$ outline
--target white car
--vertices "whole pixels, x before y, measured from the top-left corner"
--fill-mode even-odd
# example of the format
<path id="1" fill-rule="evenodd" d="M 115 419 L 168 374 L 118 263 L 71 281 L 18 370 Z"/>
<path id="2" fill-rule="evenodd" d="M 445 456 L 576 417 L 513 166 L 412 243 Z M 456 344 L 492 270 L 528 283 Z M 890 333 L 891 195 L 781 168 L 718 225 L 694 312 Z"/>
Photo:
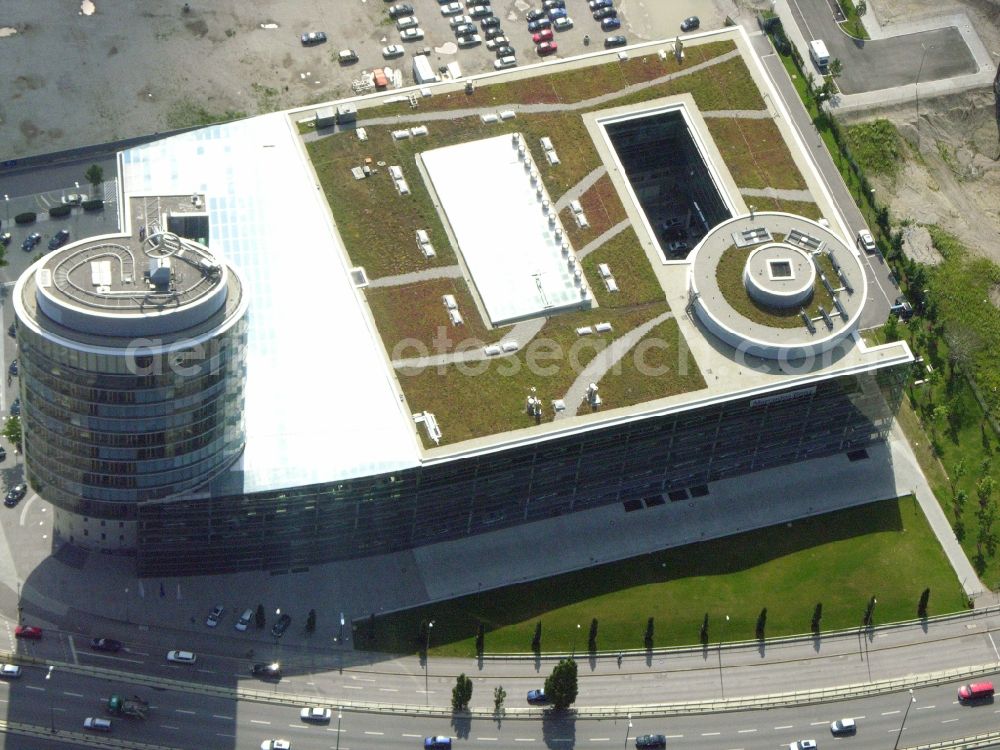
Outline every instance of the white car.
<path id="1" fill-rule="evenodd" d="M 462 4 L 458 2 L 449 2 L 446 4 L 441 6 L 440 10 L 443 16 L 452 16 L 462 14 L 463 8 Z"/>
<path id="2" fill-rule="evenodd" d="M 324 707 L 305 707 L 301 709 L 300 717 L 302 721 L 314 723 L 326 723 L 330 721 L 332 716 L 332 709 Z"/>
<path id="3" fill-rule="evenodd" d="M 574 25 L 572 19 L 568 17 L 561 17 L 554 20 L 553 23 L 553 29 L 556 31 L 564 31 L 573 28 Z"/>
<path id="4" fill-rule="evenodd" d="M 78 205 L 88 200 L 88 196 L 85 194 L 80 194 L 74 193 L 62 197 L 61 200 L 63 204 Z"/>
<path id="5" fill-rule="evenodd" d="M 487 49 L 492 50 L 507 46 L 512 46 L 509 39 L 505 36 L 501 36 L 488 40 L 486 44 Z"/>
<path id="6" fill-rule="evenodd" d="M 512 55 L 508 55 L 500 58 L 493 63 L 496 70 L 501 70 L 518 66 L 517 63 L 516 57 Z"/>
<path id="7" fill-rule="evenodd" d="M 808 740 L 802 740 L 790 743 L 789 746 L 790 750 L 817 750 L 817 744 L 815 740 L 810 739 Z"/>
<path id="8" fill-rule="evenodd" d="M 396 24 L 397 30 L 402 31 L 408 29 L 418 27 L 419 22 L 416 16 L 407 16 L 409 17 L 400 18 Z"/>
<path id="9" fill-rule="evenodd" d="M 385 59 L 389 59 L 399 57 L 405 54 L 405 49 L 402 45 L 394 44 L 382 48 L 382 55 Z"/>
<path id="10" fill-rule="evenodd" d="M 867 253 L 873 253 L 877 252 L 877 246 L 871 233 L 866 230 L 860 230 L 857 235 L 857 244 L 859 249 Z"/>
<path id="11" fill-rule="evenodd" d="M 3 664 L 0 668 L 0 677 L 8 679 L 17 678 L 21 676 L 21 666 L 10 664 Z"/>
<path id="12" fill-rule="evenodd" d="M 214 628 L 218 625 L 224 611 L 223 605 L 216 605 L 206 619 L 206 626 Z"/>
<path id="13" fill-rule="evenodd" d="M 477 46 L 482 43 L 482 39 L 480 35 L 476 34 L 460 37 L 457 39 L 457 43 L 460 48 L 467 48 Z"/>
<path id="14" fill-rule="evenodd" d="M 831 723 L 830 727 L 831 733 L 835 736 L 853 735 L 856 731 L 856 721 L 852 718 L 844 718 Z"/>
<path id="15" fill-rule="evenodd" d="M 172 650 L 167 653 L 166 657 L 167 661 L 177 663 L 192 664 L 196 662 L 197 656 L 193 653 L 188 651 Z"/>
<path id="16" fill-rule="evenodd" d="M 260 746 L 261 750 L 290 750 L 291 746 L 289 741 L 282 739 L 271 739 L 263 741 Z"/>
<path id="17" fill-rule="evenodd" d="M 457 16 L 450 19 L 449 24 L 452 29 L 465 24 L 472 24 L 474 21 L 471 16 L 465 15 L 460 15 L 462 16 Z"/>
<path id="18" fill-rule="evenodd" d="M 422 29 L 418 27 L 414 28 L 409 28 L 401 31 L 400 35 L 402 41 L 415 41 L 424 39 L 424 33 Z"/>

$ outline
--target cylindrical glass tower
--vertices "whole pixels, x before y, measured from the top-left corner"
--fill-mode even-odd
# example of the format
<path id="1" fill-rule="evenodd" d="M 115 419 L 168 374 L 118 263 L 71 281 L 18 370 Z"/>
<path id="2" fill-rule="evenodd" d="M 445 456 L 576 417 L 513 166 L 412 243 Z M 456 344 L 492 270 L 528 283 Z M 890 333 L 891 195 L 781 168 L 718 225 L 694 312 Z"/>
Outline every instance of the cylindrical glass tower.
<path id="1" fill-rule="evenodd" d="M 136 504 L 195 490 L 229 467 L 244 449 L 245 435 L 243 414 L 247 329 L 247 298 L 240 277 L 203 245 L 159 229 L 142 227 L 134 237 L 94 239 L 70 245 L 39 260 L 17 282 L 14 295 L 19 353 L 26 476 L 32 488 L 56 507 L 54 534 L 65 541 L 93 549 L 130 553 L 135 547 Z"/>

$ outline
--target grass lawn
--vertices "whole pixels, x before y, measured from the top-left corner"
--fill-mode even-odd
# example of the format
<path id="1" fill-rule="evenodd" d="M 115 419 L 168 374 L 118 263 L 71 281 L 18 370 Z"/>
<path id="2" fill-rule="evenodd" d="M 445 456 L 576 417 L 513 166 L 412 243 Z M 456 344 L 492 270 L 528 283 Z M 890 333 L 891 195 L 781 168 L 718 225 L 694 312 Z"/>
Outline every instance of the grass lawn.
<path id="1" fill-rule="evenodd" d="M 738 187 L 751 188 L 806 189 L 806 184 L 774 122 L 769 120 L 738 118 L 713 118 L 705 120 L 716 144 Z"/>
<path id="2" fill-rule="evenodd" d="M 435 620 L 432 652 L 442 655 L 473 656 L 478 621 L 486 626 L 485 644 L 487 652 L 529 652 L 536 622 L 542 621 L 541 650 L 550 652 L 586 648 L 586 633 L 592 617 L 599 620 L 598 645 L 599 650 L 642 649 L 647 618 L 654 617 L 656 647 L 697 644 L 704 614 L 709 613 L 709 640 L 752 640 L 760 608 L 767 607 L 767 637 L 807 633 L 815 604 L 823 603 L 822 630 L 857 627 L 870 596 L 877 596 L 876 624 L 915 618 L 921 590 L 930 587 L 929 613 L 938 614 L 964 609 L 965 600 L 956 578 L 912 496 L 876 503 L 727 538 L 659 552 L 535 582 L 482 593 L 380 617 L 376 622 L 374 642 L 367 639 L 366 626 L 358 624 L 357 647 L 405 654 L 416 651 L 421 622 Z M 719 624 L 727 614 L 731 619 L 724 631 Z"/>
<path id="3" fill-rule="evenodd" d="M 639 342 L 636 347 L 619 361 L 618 366 L 609 371 L 599 382 L 600 393 L 605 408 L 623 407 L 680 393 L 685 393 L 705 388 L 705 383 L 700 371 L 684 340 L 674 319 L 668 319 L 657 326 Z"/>
<path id="4" fill-rule="evenodd" d="M 779 328 L 793 328 L 804 327 L 799 306 L 787 308 L 777 308 L 767 307 L 756 302 L 747 292 L 743 278 L 743 274 L 747 258 L 757 247 L 743 248 L 733 246 L 723 253 L 716 270 L 718 284 L 723 296 L 735 311 L 753 322 Z M 831 296 L 821 282 L 817 272 L 812 299 L 805 308 L 808 315 L 813 318 L 819 315 L 818 309 L 821 304 L 829 312 L 834 309 Z M 829 280 L 837 278 L 830 259 L 824 252 L 818 256 L 820 268 Z"/>
<path id="5" fill-rule="evenodd" d="M 764 110 L 763 99 L 742 58 L 735 57 L 697 72 L 660 84 L 639 90 L 608 102 L 605 106 L 610 107 L 621 106 L 684 93 L 690 93 L 701 111 L 736 110 Z"/>
<path id="6" fill-rule="evenodd" d="M 743 196 L 748 205 L 753 205 L 757 211 L 780 211 L 798 215 L 815 220 L 822 218 L 822 214 L 817 204 L 813 202 L 797 201 L 786 200 L 761 196 Z"/>
<path id="7" fill-rule="evenodd" d="M 442 431 L 442 445 L 534 425 L 534 420 L 526 415 L 525 402 L 531 387 L 535 387 L 543 403 L 543 421 L 551 421 L 553 414 L 549 401 L 563 397 L 581 369 L 614 338 L 667 310 L 667 305 L 664 301 L 616 311 L 603 309 L 560 314 L 549 319 L 539 335 L 530 343 L 522 342 L 523 348 L 514 355 L 465 364 L 426 368 L 420 371 L 397 370 L 398 378 L 412 412 L 427 411 L 433 412 Z M 574 329 L 603 321 L 611 321 L 615 329 L 610 333 L 580 337 Z"/>
<path id="8" fill-rule="evenodd" d="M 394 287 L 366 288 L 364 292 L 386 349 L 391 359 L 418 356 L 422 354 L 414 342 L 420 342 L 427 349 L 426 354 L 438 354 L 454 351 L 457 345 L 471 338 L 486 343 L 501 339 L 505 330 L 488 330 L 483 323 L 470 291 L 462 278 L 447 278 Z M 460 327 L 452 327 L 442 300 L 444 294 L 453 294 L 465 323 Z"/>
<path id="9" fill-rule="evenodd" d="M 625 308 L 666 299 L 664 293 L 633 228 L 629 227 L 613 237 L 599 248 L 586 256 L 581 263 L 595 297 L 602 309 Z M 597 268 L 600 263 L 607 263 L 619 289 L 617 293 L 608 292 Z"/>
<path id="10" fill-rule="evenodd" d="M 616 224 L 626 218 L 625 210 L 609 176 L 605 174 L 579 198 L 584 213 L 588 222 L 588 227 L 582 230 L 575 221 L 572 210 L 568 207 L 560 213 L 561 222 L 573 247 L 579 249 Z"/>

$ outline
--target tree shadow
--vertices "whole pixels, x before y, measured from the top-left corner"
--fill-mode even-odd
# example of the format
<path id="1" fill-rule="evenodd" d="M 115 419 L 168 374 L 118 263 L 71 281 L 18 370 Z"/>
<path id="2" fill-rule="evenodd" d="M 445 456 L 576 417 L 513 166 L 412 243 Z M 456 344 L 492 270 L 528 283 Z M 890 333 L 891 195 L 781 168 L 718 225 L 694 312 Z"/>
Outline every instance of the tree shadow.
<path id="1" fill-rule="evenodd" d="M 595 671 L 597 663 L 597 656 L 596 651 L 590 651 L 588 655 L 588 661 L 589 667 L 591 671 Z"/>
<path id="2" fill-rule="evenodd" d="M 546 710 L 543 715 L 542 725 L 543 735 L 543 741 L 547 747 L 553 750 L 566 750 L 575 746 L 575 730 L 576 714 L 572 711 L 557 712 L 553 710 Z"/>
<path id="3" fill-rule="evenodd" d="M 812 636 L 814 652 L 819 653 L 821 646 L 821 634 L 819 630 L 814 630 Z"/>
<path id="4" fill-rule="evenodd" d="M 461 739 L 468 739 L 471 731 L 471 715 L 466 711 L 452 713 L 451 725 L 457 738 Z"/>
<path id="5" fill-rule="evenodd" d="M 477 667 L 479 671 L 482 671 L 484 666 L 484 656 L 481 652 L 477 657 Z"/>
<path id="6" fill-rule="evenodd" d="M 759 657 L 763 658 L 765 657 L 766 643 L 765 639 L 762 638 L 758 640 L 757 650 L 758 649 Z"/>

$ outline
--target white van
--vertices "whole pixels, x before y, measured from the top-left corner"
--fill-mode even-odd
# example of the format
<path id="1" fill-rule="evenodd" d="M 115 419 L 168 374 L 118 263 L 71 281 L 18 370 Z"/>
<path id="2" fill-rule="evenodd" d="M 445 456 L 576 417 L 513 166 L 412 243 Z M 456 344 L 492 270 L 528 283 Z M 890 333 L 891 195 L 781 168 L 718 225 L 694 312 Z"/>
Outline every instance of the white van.
<path id="1" fill-rule="evenodd" d="M 253 618 L 254 613 L 252 609 L 249 608 L 244 610 L 242 614 L 239 617 L 234 626 L 236 630 L 243 632 L 247 630 L 251 621 Z"/>
<path id="2" fill-rule="evenodd" d="M 110 732 L 112 727 L 111 720 L 100 718 L 89 717 L 84 720 L 84 728 L 95 731 Z"/>
<path id="3" fill-rule="evenodd" d="M 822 72 L 826 72 L 830 59 L 828 51 L 823 40 L 813 40 L 809 42 L 809 50 L 810 56 L 817 67 Z"/>
<path id="4" fill-rule="evenodd" d="M 515 67 L 517 63 L 516 57 L 512 55 L 508 55 L 500 58 L 493 63 L 496 70 L 500 70 Z"/>

